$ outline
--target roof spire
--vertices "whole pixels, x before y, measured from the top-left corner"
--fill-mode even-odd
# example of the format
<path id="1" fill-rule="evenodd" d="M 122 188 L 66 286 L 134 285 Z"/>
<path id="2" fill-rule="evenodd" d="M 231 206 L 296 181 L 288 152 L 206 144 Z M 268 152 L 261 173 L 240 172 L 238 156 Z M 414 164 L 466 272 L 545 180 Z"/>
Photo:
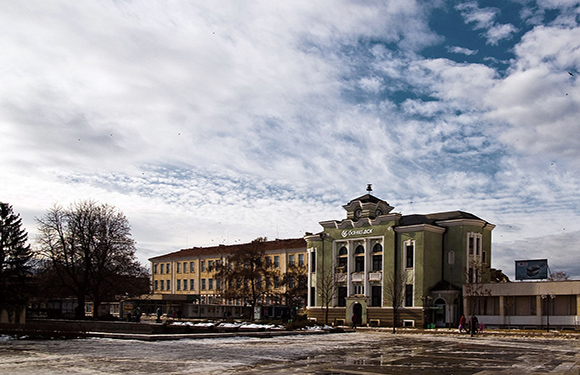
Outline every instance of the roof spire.
<path id="1" fill-rule="evenodd" d="M 367 186 L 366 190 L 369 194 L 371 193 L 373 189 L 372 188 L 372 184 L 367 184 Z"/>

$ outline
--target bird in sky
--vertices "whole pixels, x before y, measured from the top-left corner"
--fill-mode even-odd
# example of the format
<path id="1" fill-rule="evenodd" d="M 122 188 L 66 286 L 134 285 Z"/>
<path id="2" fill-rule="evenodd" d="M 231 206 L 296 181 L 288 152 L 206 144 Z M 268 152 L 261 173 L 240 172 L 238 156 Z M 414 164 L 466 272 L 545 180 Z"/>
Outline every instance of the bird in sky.
<path id="1" fill-rule="evenodd" d="M 573 76 L 575 75 L 571 72 L 569 72 L 567 73 L 571 76 Z"/>

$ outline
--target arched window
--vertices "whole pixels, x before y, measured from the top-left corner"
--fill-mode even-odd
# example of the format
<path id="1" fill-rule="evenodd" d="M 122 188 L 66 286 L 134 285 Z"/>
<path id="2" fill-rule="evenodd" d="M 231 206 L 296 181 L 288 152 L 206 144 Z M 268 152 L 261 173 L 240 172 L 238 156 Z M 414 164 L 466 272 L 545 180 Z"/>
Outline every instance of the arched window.
<path id="1" fill-rule="evenodd" d="M 372 252 L 374 253 L 378 253 L 383 251 L 383 248 L 381 244 L 380 243 L 376 243 L 373 247 Z"/>
<path id="2" fill-rule="evenodd" d="M 355 254 L 364 254 L 365 251 L 363 246 L 361 245 L 360 245 L 355 248 Z"/>
<path id="3" fill-rule="evenodd" d="M 341 255 L 347 255 L 348 253 L 347 247 L 343 246 L 339 249 L 338 255 L 340 256 Z"/>

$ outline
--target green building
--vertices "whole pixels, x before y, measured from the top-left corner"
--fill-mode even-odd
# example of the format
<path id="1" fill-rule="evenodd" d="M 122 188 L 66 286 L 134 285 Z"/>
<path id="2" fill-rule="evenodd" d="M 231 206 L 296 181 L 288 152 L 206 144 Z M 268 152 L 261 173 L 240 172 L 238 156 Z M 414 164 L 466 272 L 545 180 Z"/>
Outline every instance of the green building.
<path id="1" fill-rule="evenodd" d="M 444 212 L 421 215 L 403 215 L 392 212 L 393 208 L 387 202 L 369 194 L 351 200 L 345 207 L 346 219 L 319 222 L 324 229 L 319 234 L 306 234 L 309 265 L 309 291 L 307 311 L 310 318 L 333 324 L 352 324 L 353 319 L 363 325 L 392 326 L 395 317 L 397 326 L 424 326 L 431 324 L 438 326 L 456 325 L 464 308 L 464 297 L 461 290 L 464 285 L 477 285 L 490 281 L 491 245 L 491 233 L 495 226 L 470 213 L 459 211 Z"/>

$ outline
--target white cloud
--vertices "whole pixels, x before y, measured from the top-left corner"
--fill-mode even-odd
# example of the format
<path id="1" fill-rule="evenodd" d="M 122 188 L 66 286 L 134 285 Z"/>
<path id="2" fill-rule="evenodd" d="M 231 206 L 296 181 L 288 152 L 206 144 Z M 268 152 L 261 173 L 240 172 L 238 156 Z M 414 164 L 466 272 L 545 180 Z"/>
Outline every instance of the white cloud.
<path id="1" fill-rule="evenodd" d="M 473 1 L 474 2 L 463 3 L 456 6 L 456 8 L 461 12 L 466 24 L 473 23 L 476 30 L 486 30 L 483 35 L 486 37 L 488 44 L 495 45 L 501 40 L 506 39 L 510 39 L 515 32 L 517 32 L 517 28 L 511 24 L 498 24 L 495 20 L 500 13 L 500 9 L 491 7 L 483 8 L 479 8 L 477 2 Z"/>
<path id="2" fill-rule="evenodd" d="M 487 30 L 486 35 L 489 44 L 493 45 L 497 45 L 500 40 L 509 39 L 513 36 L 512 35 L 518 31 L 516 27 L 510 24 L 504 24 L 500 25 L 495 25 Z"/>
<path id="3" fill-rule="evenodd" d="M 428 29 L 433 6 L 407 0 L 364 3 L 326 1 L 193 3 L 123 2 L 44 2 L 28 8 L 23 2 L 0 3 L 0 72 L 5 72 L 0 90 L 0 176 L 0 196 L 22 213 L 28 229 L 34 231 L 34 219 L 54 203 L 92 198 L 115 205 L 129 216 L 142 259 L 181 247 L 250 240 L 258 236 L 295 237 L 320 229 L 317 221 L 343 218 L 342 204 L 363 193 L 367 183 L 372 183 L 376 194 L 407 214 L 463 209 L 499 225 L 494 234 L 499 243 L 528 237 L 540 224 L 553 233 L 566 221 L 577 221 L 579 214 L 572 207 L 578 206 L 577 121 L 579 94 L 576 82 L 567 72 L 578 72 L 578 31 L 561 23 L 535 27 L 514 46 L 515 56 L 505 73 L 484 64 L 496 57 L 485 56 L 482 63 L 461 63 L 421 55 L 428 46 L 443 47 L 444 38 Z M 472 1 L 458 7 L 466 22 L 487 33 L 488 43 L 507 42 L 516 29 L 497 22 L 498 8 L 481 9 Z M 448 51 L 478 58 L 482 43 L 462 44 L 448 47 Z M 552 210 L 563 214 L 545 223 Z"/>
<path id="4" fill-rule="evenodd" d="M 472 2 L 463 3 L 456 6 L 456 7 L 462 14 L 464 18 L 466 23 L 475 23 L 475 29 L 487 29 L 491 27 L 495 23 L 495 19 L 498 13 L 499 13 L 499 9 L 490 7 L 486 8 L 479 8 L 477 2 L 471 1 Z"/>
<path id="5" fill-rule="evenodd" d="M 449 52 L 459 54 L 463 54 L 469 56 L 474 55 L 478 53 L 478 50 L 472 50 L 470 49 L 457 46 L 447 46 L 446 48 Z"/>
<path id="6" fill-rule="evenodd" d="M 536 27 L 522 38 L 521 42 L 515 48 L 516 58 L 513 63 L 513 67 L 505 79 L 497 81 L 485 98 L 485 102 L 494 109 L 488 114 L 492 119 L 502 121 L 510 125 L 502 132 L 501 139 L 523 153 L 530 155 L 547 155 L 551 157 L 561 157 L 575 164 L 578 154 L 576 145 L 579 140 L 580 123 L 577 119 L 580 112 L 580 90 L 575 76 L 570 76 L 568 70 L 576 71 L 580 66 L 580 28 L 570 29 Z"/>

